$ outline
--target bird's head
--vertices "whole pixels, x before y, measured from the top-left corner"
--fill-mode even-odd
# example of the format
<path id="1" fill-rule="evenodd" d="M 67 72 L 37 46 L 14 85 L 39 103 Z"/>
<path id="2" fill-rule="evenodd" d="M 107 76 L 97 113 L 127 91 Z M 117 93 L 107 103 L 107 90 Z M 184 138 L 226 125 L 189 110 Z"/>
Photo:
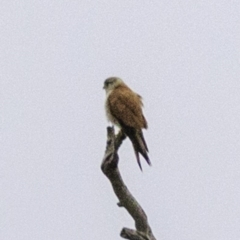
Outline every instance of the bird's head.
<path id="1" fill-rule="evenodd" d="M 123 82 L 120 78 L 116 77 L 109 77 L 111 78 L 107 78 L 104 82 L 103 90 L 104 89 L 106 90 L 106 94 L 107 93 L 114 89 L 120 85 L 124 83 Z"/>

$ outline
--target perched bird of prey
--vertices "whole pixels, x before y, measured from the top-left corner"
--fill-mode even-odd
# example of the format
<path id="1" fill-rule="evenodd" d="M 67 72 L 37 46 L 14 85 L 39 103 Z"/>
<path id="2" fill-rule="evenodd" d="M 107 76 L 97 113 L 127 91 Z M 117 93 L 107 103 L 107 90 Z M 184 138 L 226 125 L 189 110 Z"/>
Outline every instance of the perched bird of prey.
<path id="1" fill-rule="evenodd" d="M 110 77 L 105 80 L 103 88 L 106 90 L 106 104 L 105 102 L 106 113 L 108 120 L 119 127 L 129 138 L 131 141 L 134 149 L 138 164 L 142 171 L 141 163 L 140 162 L 139 153 L 143 156 L 149 165 L 152 165 L 148 156 L 148 148 L 143 135 L 142 130 L 143 128 L 147 129 L 147 122 L 142 112 L 142 107 L 143 105 L 141 96 L 136 93 L 129 88 L 123 81 L 123 80 L 117 77 Z"/>

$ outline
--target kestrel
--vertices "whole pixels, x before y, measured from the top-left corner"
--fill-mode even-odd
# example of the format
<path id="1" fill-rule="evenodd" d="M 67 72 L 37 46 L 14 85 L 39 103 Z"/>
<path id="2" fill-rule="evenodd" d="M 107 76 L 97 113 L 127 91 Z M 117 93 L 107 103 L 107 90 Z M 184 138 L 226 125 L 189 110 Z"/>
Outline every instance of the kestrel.
<path id="1" fill-rule="evenodd" d="M 149 165 L 152 165 L 148 156 L 148 148 L 144 138 L 142 130 L 143 128 L 147 129 L 147 122 L 143 114 L 142 109 L 143 105 L 142 101 L 142 97 L 130 89 L 123 81 L 123 80 L 117 77 L 110 77 L 105 80 L 103 88 L 106 90 L 106 100 L 105 104 L 106 114 L 109 121 L 116 125 L 128 136 L 132 143 L 134 149 L 138 164 L 142 171 L 141 163 L 140 162 L 139 153 L 143 156 Z"/>

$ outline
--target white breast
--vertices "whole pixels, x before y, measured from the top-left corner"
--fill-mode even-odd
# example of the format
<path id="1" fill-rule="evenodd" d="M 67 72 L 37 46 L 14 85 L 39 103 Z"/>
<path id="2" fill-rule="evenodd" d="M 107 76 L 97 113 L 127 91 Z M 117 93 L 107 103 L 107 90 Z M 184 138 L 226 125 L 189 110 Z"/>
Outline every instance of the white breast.
<path id="1" fill-rule="evenodd" d="M 108 91 L 106 95 L 105 106 L 106 115 L 108 120 L 109 121 L 115 125 L 120 126 L 120 125 L 115 117 L 112 116 L 109 105 L 108 98 L 112 91 L 113 90 L 109 91 Z"/>

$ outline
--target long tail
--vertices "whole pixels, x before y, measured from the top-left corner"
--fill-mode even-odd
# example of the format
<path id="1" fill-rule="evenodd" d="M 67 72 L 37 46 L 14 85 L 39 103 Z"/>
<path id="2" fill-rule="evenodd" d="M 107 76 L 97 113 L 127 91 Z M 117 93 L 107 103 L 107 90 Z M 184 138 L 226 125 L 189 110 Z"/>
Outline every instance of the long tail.
<path id="1" fill-rule="evenodd" d="M 143 135 L 142 130 L 136 130 L 135 128 L 129 127 L 124 128 L 124 130 L 126 134 L 130 139 L 133 145 L 133 146 L 137 160 L 139 166 L 142 171 L 142 169 L 141 164 L 139 156 L 139 152 L 142 155 L 149 165 L 151 165 L 151 164 L 150 160 L 148 156 L 148 148 Z"/>

